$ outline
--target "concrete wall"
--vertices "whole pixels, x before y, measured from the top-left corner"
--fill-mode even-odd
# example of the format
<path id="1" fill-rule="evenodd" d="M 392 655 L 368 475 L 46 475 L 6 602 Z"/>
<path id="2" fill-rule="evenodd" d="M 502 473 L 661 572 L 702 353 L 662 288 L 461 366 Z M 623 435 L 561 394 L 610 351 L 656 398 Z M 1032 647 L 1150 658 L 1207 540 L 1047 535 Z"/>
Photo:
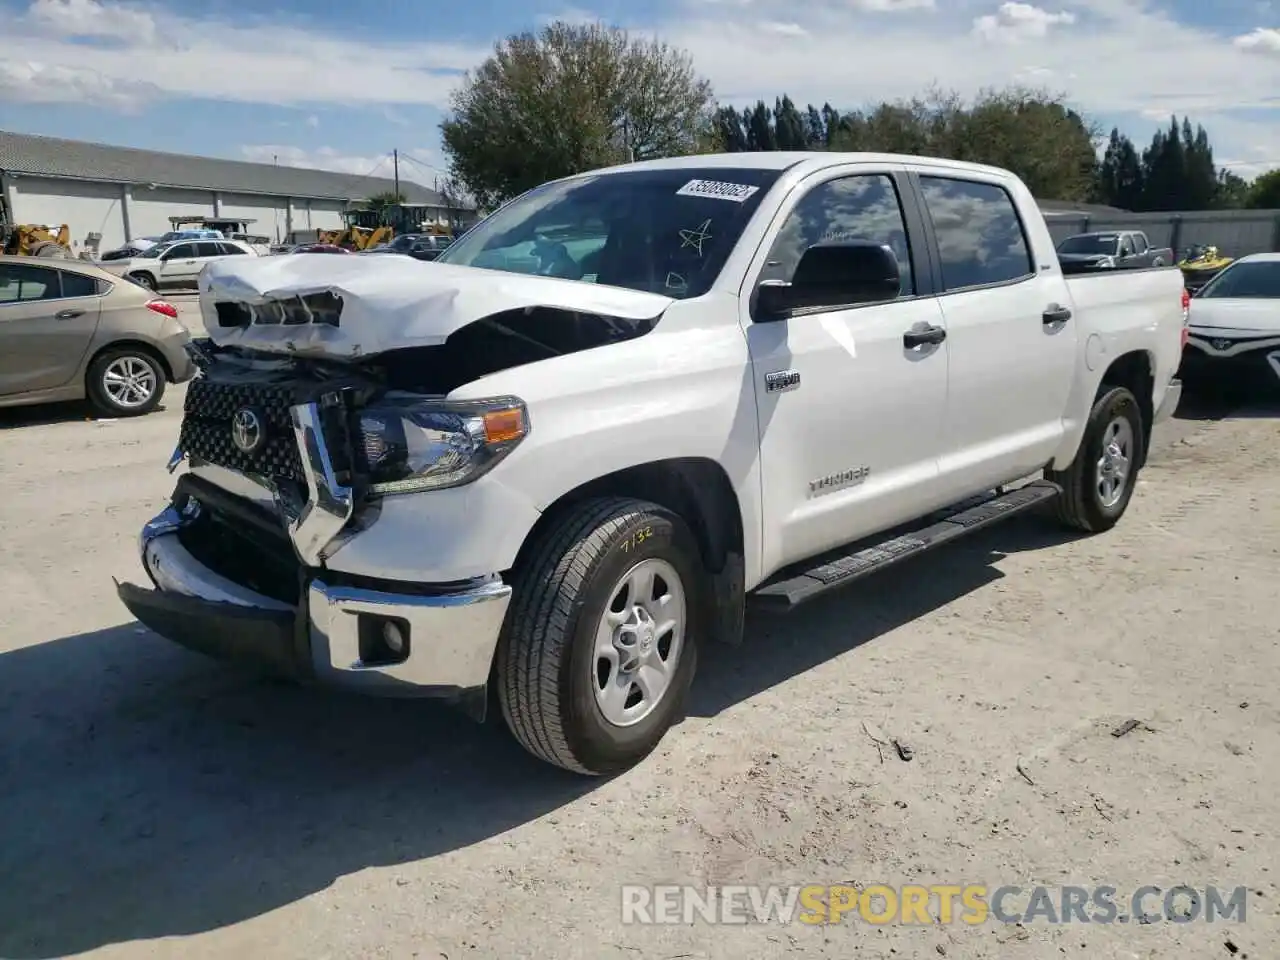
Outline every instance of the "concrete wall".
<path id="1" fill-rule="evenodd" d="M 79 181 L 10 174 L 6 178 L 13 216 L 16 223 L 59 225 L 67 223 L 76 251 L 83 246 L 90 232 L 102 233 L 101 250 L 107 250 L 126 241 L 122 213 L 125 189 L 122 185 L 87 181 Z"/>
<path id="2" fill-rule="evenodd" d="M 287 234 L 291 217 L 290 205 L 286 199 L 252 195 L 223 193 L 218 196 L 219 216 L 230 218 L 237 218 L 256 221 L 248 226 L 249 234 L 267 236 L 274 242 L 278 242 Z"/>
<path id="3" fill-rule="evenodd" d="M 1254 253 L 1280 251 L 1280 210 L 1228 210 L 1162 213 L 1075 215 L 1052 215 L 1046 218 L 1055 243 L 1075 233 L 1129 230 L 1144 231 L 1152 245 L 1173 248 L 1177 257 L 1183 255 L 1188 247 L 1195 244 L 1216 245 L 1225 256 L 1238 257 Z"/>
<path id="4" fill-rule="evenodd" d="M 207 216 L 214 214 L 213 192 L 209 191 L 180 189 L 160 187 L 152 189 L 144 185 L 133 185 L 131 189 L 131 199 L 129 207 L 129 219 L 133 237 L 161 235 L 173 229 L 168 218 L 172 216 L 194 215 Z"/>

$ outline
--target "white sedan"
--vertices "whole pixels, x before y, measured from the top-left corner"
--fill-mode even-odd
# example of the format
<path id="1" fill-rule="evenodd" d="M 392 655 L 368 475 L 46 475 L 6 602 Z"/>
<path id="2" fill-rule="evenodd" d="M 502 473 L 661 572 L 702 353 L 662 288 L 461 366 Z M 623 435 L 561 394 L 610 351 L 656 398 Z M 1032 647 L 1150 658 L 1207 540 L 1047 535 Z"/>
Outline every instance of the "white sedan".
<path id="1" fill-rule="evenodd" d="M 1280 390 L 1280 253 L 1258 253 L 1239 258 L 1216 275 L 1190 299 L 1189 330 L 1179 376 L 1188 384 L 1215 382 L 1241 392 L 1254 386 Z"/>

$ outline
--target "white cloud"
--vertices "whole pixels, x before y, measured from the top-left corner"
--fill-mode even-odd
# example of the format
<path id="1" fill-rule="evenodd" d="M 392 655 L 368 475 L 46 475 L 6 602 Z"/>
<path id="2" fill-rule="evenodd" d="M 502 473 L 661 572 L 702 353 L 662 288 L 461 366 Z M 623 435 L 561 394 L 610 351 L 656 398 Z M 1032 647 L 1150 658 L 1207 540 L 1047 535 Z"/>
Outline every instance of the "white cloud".
<path id="1" fill-rule="evenodd" d="M 1248 34 L 1237 37 L 1234 42 L 1236 47 L 1244 51 L 1280 58 L 1280 29 L 1264 28 L 1258 28 Z"/>
<path id="2" fill-rule="evenodd" d="M 999 42 L 1019 42 L 1042 39 L 1055 27 L 1073 25 L 1076 19 L 1073 13 L 1064 11 L 1053 13 L 1030 4 L 1018 2 L 1006 2 L 1001 5 L 995 14 L 980 16 L 973 21 L 973 31 L 977 36 L 987 40 Z"/>
<path id="3" fill-rule="evenodd" d="M 381 155 L 356 153 L 326 146 L 311 150 L 288 144 L 253 144 L 240 147 L 240 159 L 256 163 L 277 164 L 281 166 L 326 170 L 350 174 L 357 178 L 374 176 L 389 178 L 393 175 L 394 165 L 391 153 Z M 400 151 L 400 178 L 433 188 L 436 175 L 443 178 L 446 174 L 440 157 L 435 150 L 427 147 L 419 147 Z"/>
<path id="4" fill-rule="evenodd" d="M 794 22 L 764 21 L 758 25 L 762 31 L 778 36 L 793 38 L 804 38 L 809 36 L 809 31 Z"/>
<path id="5" fill-rule="evenodd" d="M 4 15 L 5 42 L 0 51 L 0 91 L 7 100 L 33 102 L 132 102 L 164 96 L 289 105 L 307 103 L 444 105 L 460 71 L 475 66 L 489 51 L 488 46 L 446 42 L 364 41 L 321 32 L 293 23 L 234 22 L 166 11 L 157 6 L 101 0 L 34 0 L 22 16 Z M 336 63 L 356 69 L 327 69 Z"/>
<path id="6" fill-rule="evenodd" d="M 131 112 L 160 94 L 159 89 L 152 83 L 127 77 L 113 77 L 89 68 L 33 59 L 15 60 L 0 59 L 0 102 L 61 103 L 83 103 Z"/>
<path id="7" fill-rule="evenodd" d="M 36 0 L 30 6 L 28 14 L 29 20 L 62 36 L 86 38 L 109 38 L 150 42 L 156 39 L 156 22 L 148 12 L 123 5 L 115 5 L 109 10 L 98 0 Z"/>
<path id="8" fill-rule="evenodd" d="M 933 10 L 936 5 L 935 0 L 850 0 L 850 4 L 854 9 L 876 13 L 895 13 L 919 10 Z"/>

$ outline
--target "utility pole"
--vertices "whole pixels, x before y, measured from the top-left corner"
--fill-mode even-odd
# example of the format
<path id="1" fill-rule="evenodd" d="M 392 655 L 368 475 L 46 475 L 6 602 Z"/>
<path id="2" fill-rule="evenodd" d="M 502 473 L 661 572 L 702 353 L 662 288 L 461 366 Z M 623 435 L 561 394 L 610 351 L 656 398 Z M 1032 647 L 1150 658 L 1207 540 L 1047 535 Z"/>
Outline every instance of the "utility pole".
<path id="1" fill-rule="evenodd" d="M 628 162 L 634 162 L 635 158 L 634 151 L 631 145 L 629 130 L 629 121 L 624 116 L 623 121 L 623 132 L 624 146 L 626 157 Z"/>
<path id="2" fill-rule="evenodd" d="M 399 191 L 399 176 L 398 149 L 393 149 L 394 192 L 396 199 L 395 203 L 399 203 L 400 192 Z"/>

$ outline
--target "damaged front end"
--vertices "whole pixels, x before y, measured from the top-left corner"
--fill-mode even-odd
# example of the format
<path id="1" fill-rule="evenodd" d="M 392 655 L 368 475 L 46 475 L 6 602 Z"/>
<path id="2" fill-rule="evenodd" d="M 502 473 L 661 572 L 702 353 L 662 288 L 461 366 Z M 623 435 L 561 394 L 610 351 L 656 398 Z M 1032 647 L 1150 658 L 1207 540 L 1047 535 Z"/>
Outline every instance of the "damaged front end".
<path id="1" fill-rule="evenodd" d="M 387 498 L 467 486 L 489 471 L 522 442 L 531 429 L 529 412 L 517 397 L 455 402 L 448 393 L 491 372 L 643 335 L 658 318 L 603 316 L 560 305 L 521 304 L 458 323 L 455 312 L 447 332 L 404 337 L 400 345 L 369 355 L 352 345 L 363 336 L 349 327 L 352 295 L 313 289 L 255 292 L 237 299 L 224 290 L 203 290 L 202 305 L 212 338 L 193 342 L 191 353 L 201 373 L 188 385 L 180 434 L 170 470 L 186 462 L 168 507 L 141 531 L 140 551 L 152 588 L 121 583 L 118 594 L 137 619 L 162 635 L 197 651 L 290 676 L 381 695 L 442 697 L 483 718 L 491 662 L 511 593 L 499 570 L 467 571 L 467 577 L 429 582 L 334 570 L 329 560 L 377 522 Z"/>

